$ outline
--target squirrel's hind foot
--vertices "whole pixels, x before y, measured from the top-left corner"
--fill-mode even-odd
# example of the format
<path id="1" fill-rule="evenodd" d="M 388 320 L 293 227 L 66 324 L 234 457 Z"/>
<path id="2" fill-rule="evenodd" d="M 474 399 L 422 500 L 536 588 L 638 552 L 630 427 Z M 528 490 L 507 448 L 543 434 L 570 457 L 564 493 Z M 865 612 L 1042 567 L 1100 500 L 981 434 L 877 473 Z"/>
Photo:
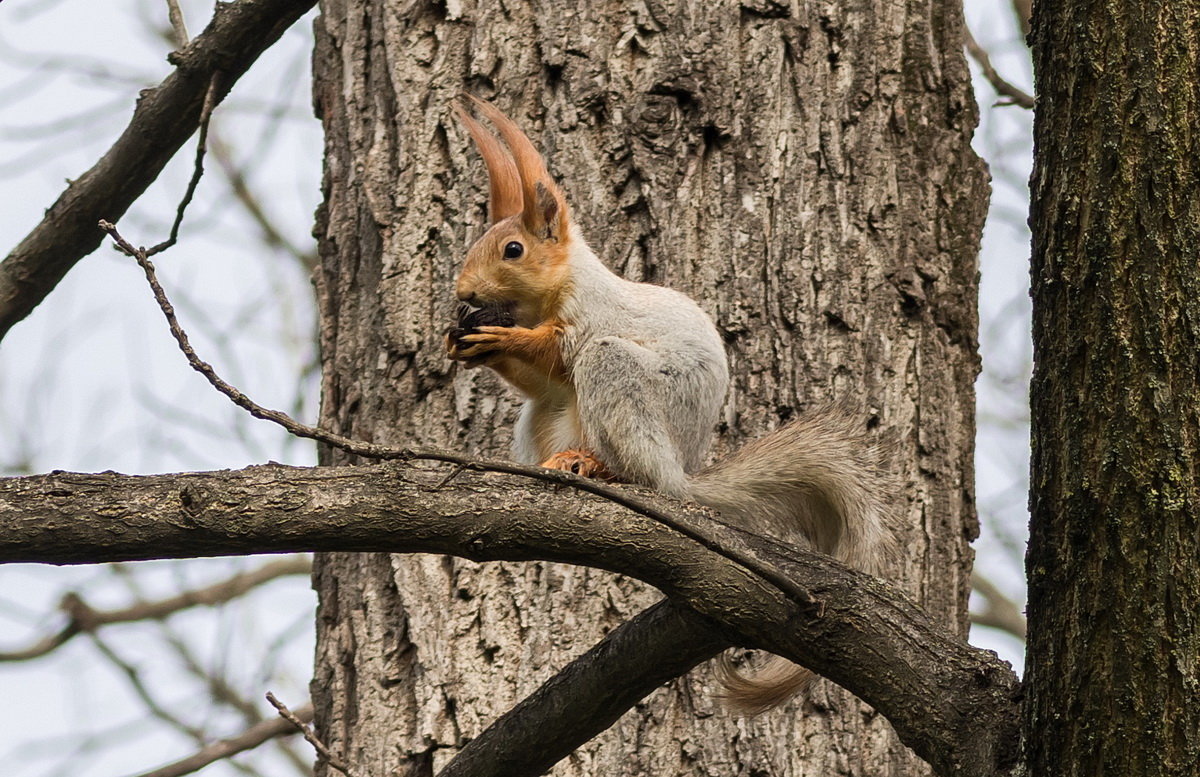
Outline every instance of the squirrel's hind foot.
<path id="1" fill-rule="evenodd" d="M 555 453 L 539 465 L 551 469 L 569 471 L 582 476 L 611 482 L 616 481 L 616 476 L 590 451 L 583 449 L 571 449 Z"/>

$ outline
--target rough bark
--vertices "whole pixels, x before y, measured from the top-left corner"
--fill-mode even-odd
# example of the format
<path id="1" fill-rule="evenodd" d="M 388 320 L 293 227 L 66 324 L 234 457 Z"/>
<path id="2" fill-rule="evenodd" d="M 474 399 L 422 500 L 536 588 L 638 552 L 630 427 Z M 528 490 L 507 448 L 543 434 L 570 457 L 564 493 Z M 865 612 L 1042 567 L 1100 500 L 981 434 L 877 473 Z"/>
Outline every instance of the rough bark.
<path id="1" fill-rule="evenodd" d="M 93 167 L 72 182 L 46 213 L 45 217 L 0 264 L 0 340 L 13 326 L 30 314 L 78 261 L 98 247 L 105 234 L 96 227 L 101 218 L 115 223 L 156 178 L 175 153 L 197 129 L 205 99 L 216 74 L 216 103 L 226 96 L 240 77 L 297 19 L 314 6 L 316 0 L 245 0 L 216 4 L 212 21 L 191 43 L 168 57 L 177 69 L 158 86 L 141 93 L 130 124 L 106 154 Z"/>
<path id="2" fill-rule="evenodd" d="M 1196 773 L 1200 751 L 1200 472 L 1197 447 L 1200 436 L 1200 132 L 1200 2 L 1117 0 L 1102 3 L 1044 0 L 1036 4 L 1033 36 L 1038 96 L 1032 214 L 1035 370 L 1032 387 L 1032 529 L 1029 553 L 1029 697 L 1025 726 L 1030 774 L 1162 776 Z"/>
<path id="3" fill-rule="evenodd" d="M 508 769 L 495 753 L 504 751 L 510 764 L 548 755 L 545 735 L 565 722 L 556 718 L 556 708 L 569 706 L 568 721 L 581 708 L 609 708 L 592 721 L 615 712 L 612 701 L 628 706 L 654 687 L 648 683 L 632 695 L 617 687 L 633 678 L 669 679 L 694 664 L 667 656 L 654 662 L 656 629 L 669 631 L 705 656 L 731 642 L 767 648 L 813 667 L 868 700 L 893 722 L 904 741 L 939 767 L 939 774 L 993 776 L 1011 764 L 1016 742 L 1016 677 L 993 654 L 970 647 L 897 590 L 819 554 L 792 550 L 716 523 L 702 507 L 656 499 L 676 520 L 790 576 L 803 595 L 787 595 L 746 569 L 664 524 L 600 498 L 508 475 L 465 472 L 446 483 L 445 469 L 419 465 L 307 469 L 267 465 L 240 471 L 150 476 L 61 473 L 0 481 L 0 562 L 80 563 L 307 550 L 379 550 L 452 553 L 477 560 L 548 559 L 585 564 L 638 577 L 703 616 L 708 622 L 659 606 L 615 631 L 603 648 L 585 655 L 574 674 L 559 675 L 559 689 L 545 687 L 506 730 L 474 739 L 475 763 L 460 762 L 456 775 L 538 774 L 539 769 Z M 403 674 L 378 677 L 381 683 L 402 681 Z M 560 728 L 557 738 L 574 736 L 570 728 Z M 635 628 L 646 620 L 651 630 Z"/>
<path id="4" fill-rule="evenodd" d="M 694 611 L 664 600 L 609 633 L 600 643 L 558 673 L 473 739 L 469 740 L 437 777 L 509 777 L 527 774 L 543 774 L 572 751 L 612 725 L 627 710 L 661 686 L 735 644 Z"/>
<path id="5" fill-rule="evenodd" d="M 972 470 L 976 247 L 984 209 L 984 173 L 968 142 L 976 118 L 961 52 L 961 12 L 955 4 L 876 0 L 837 4 L 640 2 L 546 6 L 326 0 L 317 28 L 315 103 L 327 132 L 325 205 L 320 218 L 324 425 L 360 439 L 503 453 L 513 415 L 513 398 L 484 371 L 456 370 L 442 355 L 441 335 L 453 315 L 452 281 L 469 240 L 480 234 L 485 216 L 483 168 L 449 111 L 449 101 L 466 89 L 495 100 L 543 147 L 593 248 L 624 276 L 674 286 L 703 302 L 725 336 L 735 374 L 717 448 L 724 451 L 762 433 L 814 401 L 851 396 L 897 438 L 906 554 L 891 574 L 941 622 L 965 632 L 965 598 L 974 520 Z M 548 564 L 485 566 L 434 558 L 334 555 L 320 558 L 315 579 L 321 602 L 315 693 L 321 733 L 367 774 L 428 774 L 553 670 L 648 604 L 654 595 L 624 577 Z M 877 715 L 831 684 L 821 684 L 809 700 L 755 720 L 737 720 L 719 707 L 706 671 L 671 684 L 555 769 L 553 774 L 910 774 L 920 770 Z"/>

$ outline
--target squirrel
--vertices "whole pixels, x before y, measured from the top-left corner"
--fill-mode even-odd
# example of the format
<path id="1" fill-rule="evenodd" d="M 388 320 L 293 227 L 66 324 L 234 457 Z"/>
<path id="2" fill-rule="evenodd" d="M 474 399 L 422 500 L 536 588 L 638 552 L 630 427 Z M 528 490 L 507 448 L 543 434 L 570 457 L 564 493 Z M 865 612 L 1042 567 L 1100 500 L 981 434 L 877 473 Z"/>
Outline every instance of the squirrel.
<path id="1" fill-rule="evenodd" d="M 725 397 L 729 376 L 724 344 L 711 318 L 689 296 L 664 287 L 625 280 L 608 269 L 586 243 L 539 152 L 519 127 L 492 104 L 471 96 L 479 112 L 499 130 L 497 139 L 457 101 L 453 108 L 484 158 L 490 181 L 489 230 L 470 247 L 456 283 L 457 298 L 469 306 L 445 341 L 449 358 L 471 367 L 485 365 L 496 372 L 525 398 L 512 436 L 515 459 L 588 476 L 640 485 L 714 508 L 729 524 L 821 551 L 863 570 L 878 571 L 889 533 L 877 452 L 848 413 L 837 406 L 809 412 L 708 467 L 702 468 Z M 807 686 L 813 673 L 774 656 L 754 677 L 741 676 L 727 657 L 717 666 L 727 703 L 744 713 L 756 713 L 780 704 Z M 486 318 L 506 325 L 479 325 Z"/>

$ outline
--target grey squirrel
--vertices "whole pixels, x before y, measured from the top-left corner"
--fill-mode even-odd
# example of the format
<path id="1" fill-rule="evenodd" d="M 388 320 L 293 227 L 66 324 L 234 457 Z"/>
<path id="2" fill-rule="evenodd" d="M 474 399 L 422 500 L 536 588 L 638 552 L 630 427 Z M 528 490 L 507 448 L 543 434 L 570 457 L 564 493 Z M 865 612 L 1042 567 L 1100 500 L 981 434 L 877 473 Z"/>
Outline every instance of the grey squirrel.
<path id="1" fill-rule="evenodd" d="M 665 287 L 628 281 L 611 272 L 590 249 L 570 216 L 564 194 L 550 177 L 540 154 L 518 126 L 491 104 L 472 98 L 479 111 L 497 128 L 503 144 L 457 103 L 454 108 L 484 158 L 490 178 L 490 228 L 469 250 L 455 288 L 459 300 L 474 306 L 502 308 L 505 326 L 475 325 L 478 315 L 446 334 L 449 358 L 493 369 L 525 397 L 514 431 L 514 455 L 520 461 L 643 486 L 715 508 L 726 521 L 755 532 L 814 548 L 861 569 L 876 572 L 888 534 L 879 472 L 871 446 L 855 420 L 836 407 L 808 413 L 702 470 L 730 379 L 723 343 L 710 317 L 688 296 Z M 725 697 L 738 710 L 757 713 L 781 703 L 809 683 L 810 671 L 775 657 L 756 676 L 742 676 L 727 659 L 718 666 Z"/>

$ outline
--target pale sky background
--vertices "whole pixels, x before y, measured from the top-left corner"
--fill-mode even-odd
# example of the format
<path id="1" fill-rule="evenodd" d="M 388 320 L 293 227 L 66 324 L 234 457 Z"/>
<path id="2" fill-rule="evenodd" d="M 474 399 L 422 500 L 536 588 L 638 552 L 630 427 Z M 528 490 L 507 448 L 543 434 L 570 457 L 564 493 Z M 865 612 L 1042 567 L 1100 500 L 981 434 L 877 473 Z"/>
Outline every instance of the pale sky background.
<path id="1" fill-rule="evenodd" d="M 236 409 L 185 365 L 133 260 L 103 247 L 78 265 L 40 308 L 0 342 L 0 474 L 70 470 L 138 473 L 240 467 L 270 459 L 293 464 L 315 464 L 313 448 Z M 159 0 L 2 0 L 0 14 L 0 241 L 5 254 L 23 238 L 72 177 L 92 166 L 127 124 L 137 89 L 156 84 L 168 73 L 165 4 Z M 309 421 L 315 418 L 317 385 L 311 372 L 314 318 L 307 272 L 288 251 L 267 249 L 212 157 L 176 246 L 157 259 L 160 275 L 202 357 L 255 399 Z M 1022 560 L 1027 518 L 1029 323 L 1027 206 L 1031 113 L 1016 107 L 995 107 L 995 92 L 977 79 L 983 122 L 975 145 L 992 166 L 994 196 L 984 240 L 981 338 L 985 372 L 979 383 L 978 496 L 985 532 L 976 546 L 979 569 L 1016 599 L 1023 600 Z M 124 675 L 83 637 L 39 661 L 0 666 L 0 764 L 10 777 L 116 777 L 136 774 L 193 752 L 192 740 L 149 718 Z M 310 13 L 258 62 L 216 114 L 213 135 L 230 146 L 269 216 L 301 251 L 312 251 L 312 217 L 319 200 L 321 132 L 311 112 L 309 84 Z M 187 640 L 210 670 L 221 670 L 270 715 L 261 693 L 271 689 L 294 707 L 305 702 L 311 668 L 313 595 L 305 578 L 288 578 L 233 607 L 185 612 L 169 621 L 171 631 Z M 116 575 L 107 567 L 54 568 L 29 565 L 0 567 L 0 650 L 13 649 L 62 625 L 54 607 L 64 592 L 78 589 L 94 607 L 123 606 L 135 585 L 152 597 L 256 567 L 262 559 L 140 564 L 134 577 Z M 171 657 L 162 656 L 163 628 L 139 623 L 100 632 L 105 642 L 142 673 L 165 705 L 218 737 L 238 733 L 244 724 L 210 704 L 202 687 Z M 119 225 L 130 241 L 149 245 L 164 238 L 191 171 L 194 138 Z M 969 24 L 1004 76 L 1028 91 L 1031 83 L 1029 63 L 1008 4 L 967 0 Z M 977 628 L 971 639 L 1020 666 L 1021 644 L 1003 634 Z M 212 0 L 182 0 L 190 34 L 199 34 L 210 16 Z M 291 766 L 269 752 L 254 757 L 265 775 L 295 774 Z M 208 777 L 242 774 L 225 763 L 202 772 Z"/>

